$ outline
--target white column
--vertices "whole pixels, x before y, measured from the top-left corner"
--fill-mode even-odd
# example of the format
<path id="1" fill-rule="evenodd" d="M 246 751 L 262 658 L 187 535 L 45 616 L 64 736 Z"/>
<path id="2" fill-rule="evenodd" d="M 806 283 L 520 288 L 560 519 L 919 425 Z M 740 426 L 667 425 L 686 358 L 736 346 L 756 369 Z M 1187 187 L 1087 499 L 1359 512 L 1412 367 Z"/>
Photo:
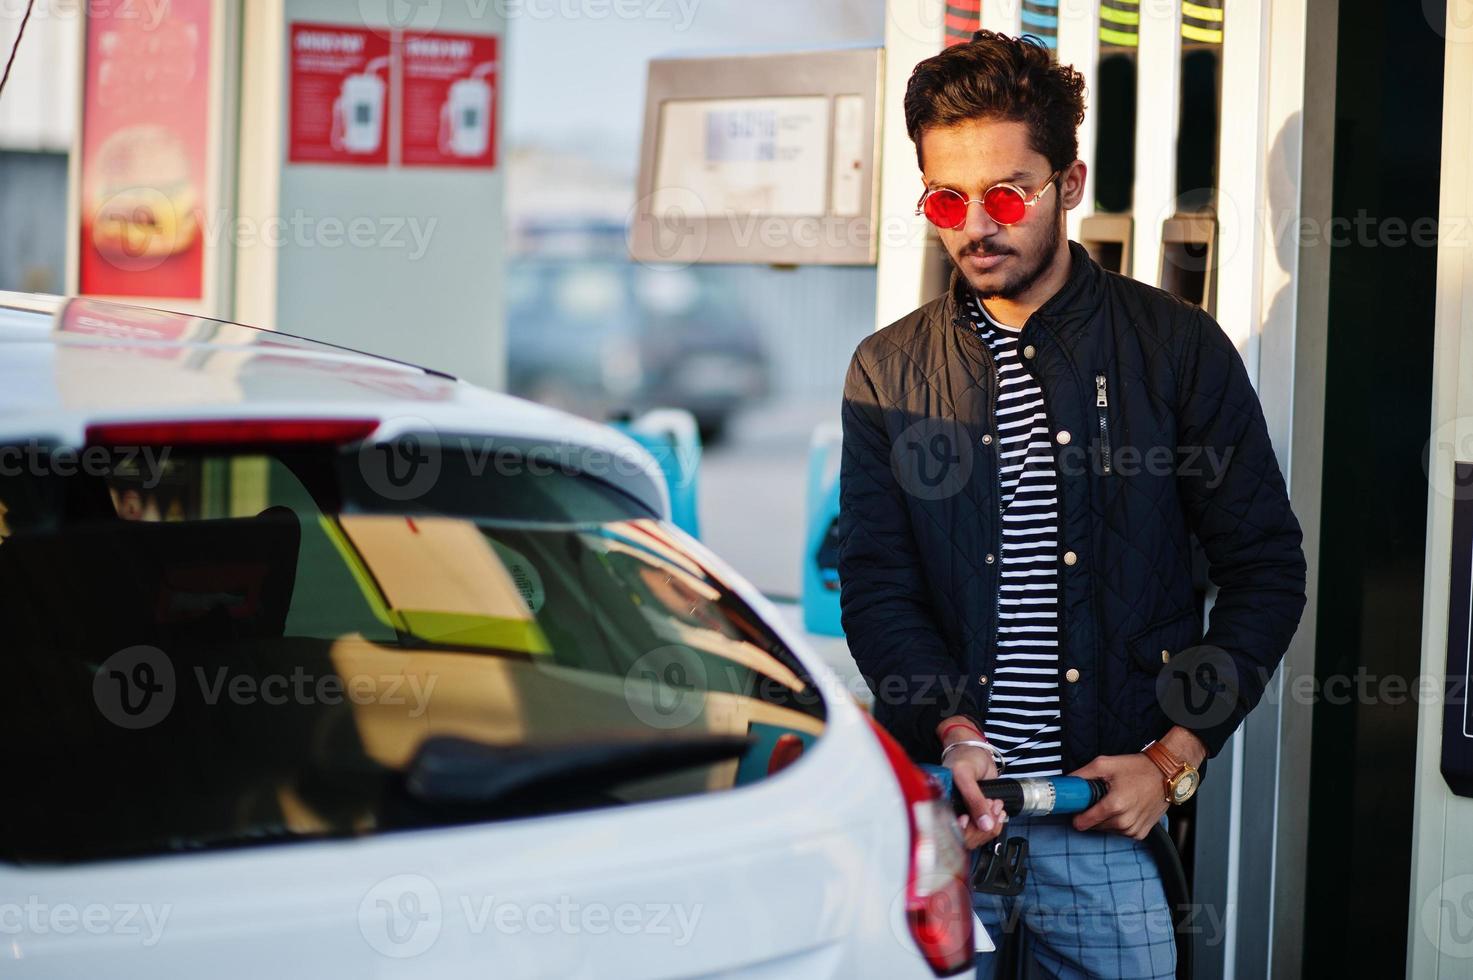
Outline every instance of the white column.
<path id="1" fill-rule="evenodd" d="M 1141 3 L 1139 31 L 1135 180 L 1133 196 L 1134 234 L 1133 277 L 1148 284 L 1159 284 L 1162 222 L 1175 211 L 1176 146 L 1180 107 L 1180 8 L 1177 3 L 1160 0 Z"/>
<path id="2" fill-rule="evenodd" d="M 1068 216 L 1068 236 L 1079 241 L 1081 222 L 1095 212 L 1095 178 L 1093 167 L 1097 134 L 1097 118 L 1090 100 L 1098 85 L 1099 39 L 1099 0 L 1063 0 L 1059 8 L 1058 60 L 1061 64 L 1070 65 L 1083 74 L 1086 81 L 1086 96 L 1087 108 L 1084 121 L 1078 130 L 1079 156 L 1088 166 L 1083 200 Z"/>
<path id="3" fill-rule="evenodd" d="M 1473 90 L 1473 0 L 1449 0 L 1447 7 L 1434 366 L 1429 472 L 1421 672 L 1440 692 L 1444 691 L 1450 592 L 1451 533 L 1454 461 L 1473 462 L 1473 248 L 1469 245 L 1468 216 L 1473 213 L 1473 102 L 1465 94 Z M 1473 800 L 1452 794 L 1439 772 L 1444 702 L 1440 696 L 1419 699 L 1412 880 L 1406 926 L 1408 940 L 1407 975 L 1414 977 L 1468 977 L 1471 963 L 1466 916 L 1473 879 Z"/>
<path id="4" fill-rule="evenodd" d="M 922 302 L 928 246 L 925 218 L 913 214 L 923 186 L 913 147 L 906 130 L 903 107 L 905 85 L 916 63 L 942 51 L 944 31 L 944 0 L 887 0 L 882 111 L 878 158 L 880 177 L 878 236 L 876 329 L 886 326 L 917 308 Z"/>
<path id="5" fill-rule="evenodd" d="M 1015 36 L 1021 33 L 1021 0 L 983 0 L 981 12 L 981 27 L 1011 36 Z"/>

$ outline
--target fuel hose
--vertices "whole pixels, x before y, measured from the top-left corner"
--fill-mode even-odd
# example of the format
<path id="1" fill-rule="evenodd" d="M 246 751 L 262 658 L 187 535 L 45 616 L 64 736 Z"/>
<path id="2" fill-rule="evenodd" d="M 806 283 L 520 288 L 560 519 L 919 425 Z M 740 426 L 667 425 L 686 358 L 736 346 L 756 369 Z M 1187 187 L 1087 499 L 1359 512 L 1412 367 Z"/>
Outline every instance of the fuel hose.
<path id="1" fill-rule="evenodd" d="M 1002 778 L 980 781 L 979 786 L 985 797 L 1001 801 L 1009 818 L 1076 814 L 1087 810 L 1106 795 L 1109 787 L 1104 780 L 1067 776 Z M 1183 930 L 1190 910 L 1190 890 L 1178 852 L 1164 826 L 1159 824 L 1153 827 L 1143 843 L 1152 856 L 1160 875 L 1167 903 L 1172 912 L 1178 959 L 1178 978 L 1190 977 L 1192 973 L 1192 937 Z M 958 815 L 968 811 L 965 801 L 955 786 L 949 768 L 925 766 L 926 770 L 938 781 Z"/>

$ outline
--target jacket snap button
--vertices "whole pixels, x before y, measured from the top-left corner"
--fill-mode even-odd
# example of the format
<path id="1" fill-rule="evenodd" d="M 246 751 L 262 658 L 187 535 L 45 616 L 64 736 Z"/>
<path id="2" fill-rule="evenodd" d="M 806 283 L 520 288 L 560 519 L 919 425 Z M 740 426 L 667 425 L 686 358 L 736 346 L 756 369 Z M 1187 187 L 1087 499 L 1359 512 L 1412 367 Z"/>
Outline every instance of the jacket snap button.
<path id="1" fill-rule="evenodd" d="M 1026 345 L 1022 352 L 1024 357 L 1030 359 L 1034 357 L 1036 352 L 1034 345 Z"/>
<path id="2" fill-rule="evenodd" d="M 987 564 L 993 564 L 996 560 L 994 554 L 989 553 L 985 556 L 985 560 Z"/>
<path id="3" fill-rule="evenodd" d="M 1071 439 L 1070 433 L 1066 430 L 1062 430 L 1057 433 L 1056 438 L 1057 442 L 1061 445 L 1067 445 Z"/>
<path id="4" fill-rule="evenodd" d="M 986 685 L 988 682 L 988 677 L 985 673 L 979 676 L 979 685 Z"/>
<path id="5" fill-rule="evenodd" d="M 1163 649 L 1161 652 L 1161 658 L 1163 663 L 1168 663 L 1170 659 L 1170 651 Z"/>
<path id="6" fill-rule="evenodd" d="M 1080 677 L 1079 669 L 1071 668 L 1066 671 L 1065 675 L 1067 682 L 1074 683 L 1078 681 Z"/>
<path id="7" fill-rule="evenodd" d="M 993 442 L 993 437 L 989 434 L 984 434 L 981 441 L 985 445 L 989 445 Z"/>
<path id="8" fill-rule="evenodd" d="M 1064 552 L 1063 559 L 1064 563 L 1068 566 L 1074 566 L 1077 562 L 1077 555 L 1073 550 Z"/>

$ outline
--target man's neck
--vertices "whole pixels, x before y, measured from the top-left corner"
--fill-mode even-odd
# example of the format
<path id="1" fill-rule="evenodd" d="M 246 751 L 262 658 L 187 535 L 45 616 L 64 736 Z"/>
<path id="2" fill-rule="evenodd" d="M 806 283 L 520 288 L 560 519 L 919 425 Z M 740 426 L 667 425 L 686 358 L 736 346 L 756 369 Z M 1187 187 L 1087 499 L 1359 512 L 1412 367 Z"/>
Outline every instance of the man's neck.
<path id="1" fill-rule="evenodd" d="M 985 301 L 986 311 L 999 323 L 1019 328 L 1025 325 L 1029 317 L 1061 289 L 1068 280 L 1071 269 L 1072 259 L 1067 238 L 1061 238 L 1061 245 L 1049 267 L 1024 293 L 1010 299 L 992 297 Z"/>

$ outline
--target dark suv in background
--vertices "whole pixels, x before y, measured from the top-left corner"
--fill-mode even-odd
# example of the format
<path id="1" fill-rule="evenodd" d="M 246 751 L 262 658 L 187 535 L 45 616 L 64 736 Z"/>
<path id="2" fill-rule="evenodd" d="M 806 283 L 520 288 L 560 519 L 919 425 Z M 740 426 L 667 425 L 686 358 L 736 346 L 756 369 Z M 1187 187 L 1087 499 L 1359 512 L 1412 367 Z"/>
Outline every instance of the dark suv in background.
<path id="1" fill-rule="evenodd" d="M 509 384 L 511 393 L 599 420 L 625 412 L 636 413 L 655 407 L 683 407 L 695 416 L 706 444 L 717 442 L 734 412 L 768 396 L 769 365 L 759 332 L 734 290 L 721 281 L 719 266 L 653 267 L 614 258 L 534 258 L 512 259 L 507 268 Z"/>

